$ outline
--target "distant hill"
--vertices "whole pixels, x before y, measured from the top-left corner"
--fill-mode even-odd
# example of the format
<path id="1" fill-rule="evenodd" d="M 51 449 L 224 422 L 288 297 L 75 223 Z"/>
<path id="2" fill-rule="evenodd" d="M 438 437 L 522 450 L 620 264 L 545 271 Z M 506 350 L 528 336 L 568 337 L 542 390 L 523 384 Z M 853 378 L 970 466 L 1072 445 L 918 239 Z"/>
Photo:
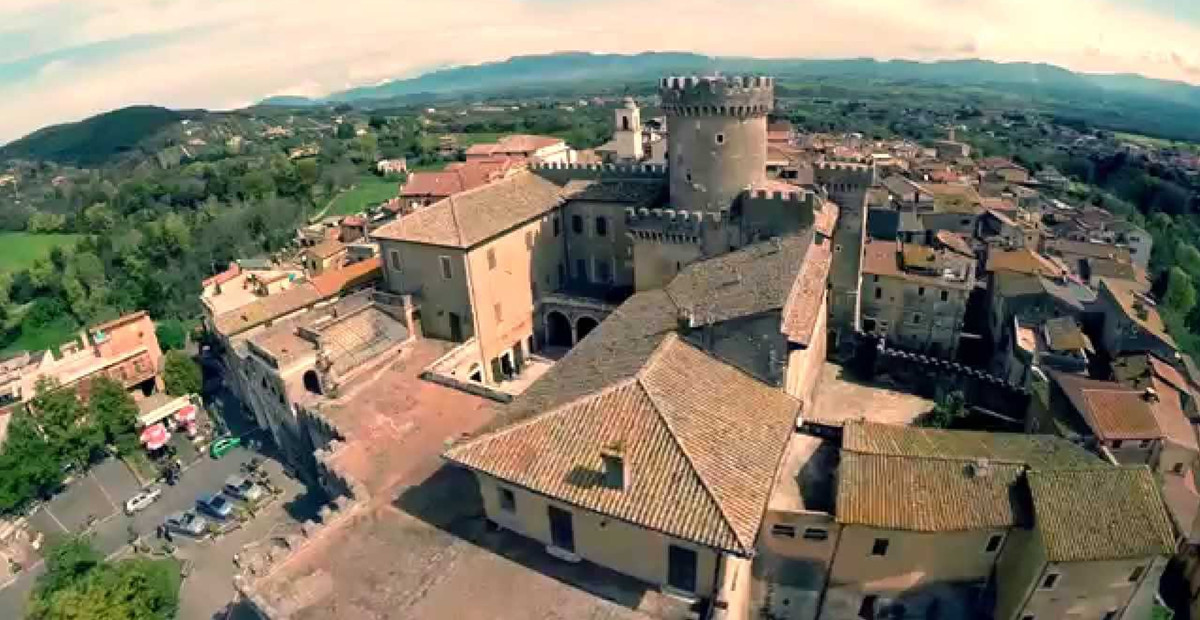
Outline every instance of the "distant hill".
<path id="1" fill-rule="evenodd" d="M 0 148 L 0 161 L 11 159 L 44 160 L 85 167 L 103 163 L 123 154 L 135 151 L 139 143 L 168 126 L 199 113 L 175 111 L 155 106 L 133 106 L 105 113 L 77 122 L 46 127 Z"/>
<path id="2" fill-rule="evenodd" d="M 1172 138 L 1200 140 L 1200 87 L 1130 74 L 1082 74 L 1044 63 L 1002 63 L 980 60 L 918 61 L 859 59 L 821 60 L 712 57 L 689 53 L 659 52 L 626 55 L 568 52 L 552 54 L 514 57 L 504 61 L 439 70 L 413 78 L 338 92 L 321 99 L 275 98 L 272 102 L 287 101 L 289 106 L 317 103 L 351 103 L 369 108 L 411 101 L 418 95 L 447 95 L 564 89 L 575 83 L 581 86 L 629 86 L 644 93 L 658 76 L 720 72 L 770 74 L 779 78 L 782 88 L 799 87 L 807 83 L 838 84 L 848 93 L 869 95 L 873 85 L 918 83 L 955 88 L 978 88 L 1000 97 L 1017 96 L 1042 109 L 1065 118 L 1081 119 L 1100 127 Z"/>
<path id="3" fill-rule="evenodd" d="M 413 78 L 338 92 L 317 100 L 295 97 L 274 97 L 268 102 L 291 105 L 314 102 L 359 102 L 422 93 L 484 92 L 525 86 L 581 81 L 642 81 L 674 73 L 746 72 L 769 73 L 782 78 L 826 77 L 867 78 L 894 80 L 916 80 L 961 85 L 1013 85 L 1028 89 L 1073 89 L 1081 91 L 1102 91 L 1164 99 L 1183 104 L 1200 106 L 1200 87 L 1129 74 L 1109 75 L 1076 73 L 1054 65 L 1035 63 L 1001 63 L 979 60 L 962 60 L 927 62 L 862 59 L 821 60 L 714 57 L 679 52 L 652 52 L 630 55 L 565 52 L 553 54 L 514 57 L 507 60 L 435 71 Z"/>

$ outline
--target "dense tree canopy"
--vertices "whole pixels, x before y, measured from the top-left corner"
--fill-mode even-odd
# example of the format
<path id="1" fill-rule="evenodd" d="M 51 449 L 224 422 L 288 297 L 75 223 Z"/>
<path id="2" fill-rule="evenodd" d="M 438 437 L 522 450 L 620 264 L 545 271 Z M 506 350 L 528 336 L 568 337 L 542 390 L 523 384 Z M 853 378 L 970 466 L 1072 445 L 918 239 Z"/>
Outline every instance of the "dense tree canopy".
<path id="1" fill-rule="evenodd" d="M 138 557 L 109 563 L 82 538 L 69 538 L 49 546 L 46 556 L 46 573 L 40 577 L 29 605 L 28 616 L 31 620 L 169 620 L 175 617 L 178 609 L 180 581 L 179 566 L 173 559 L 155 560 Z"/>
<path id="2" fill-rule="evenodd" d="M 182 396 L 201 393 L 202 385 L 202 372 L 200 367 L 192 358 L 182 351 L 170 351 L 165 356 L 163 377 L 167 393 L 173 396 Z"/>

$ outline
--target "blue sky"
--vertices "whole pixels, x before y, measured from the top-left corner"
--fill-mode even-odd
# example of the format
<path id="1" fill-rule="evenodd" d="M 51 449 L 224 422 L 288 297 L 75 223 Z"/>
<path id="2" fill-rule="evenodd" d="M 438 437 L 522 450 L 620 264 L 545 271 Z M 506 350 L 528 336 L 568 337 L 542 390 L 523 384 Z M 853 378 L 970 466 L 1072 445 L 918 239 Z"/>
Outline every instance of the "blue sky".
<path id="1" fill-rule="evenodd" d="M 753 0 L 422 0 L 0 0 L 0 143 L 42 126 L 75 119 L 124 105 L 151 103 L 173 107 L 235 108 L 274 94 L 316 95 L 420 72 L 426 68 L 502 59 L 511 55 L 581 49 L 608 52 L 682 50 L 713 54 L 824 58 L 860 57 L 932 59 L 971 56 L 1003 61 L 1041 61 L 1089 72 L 1131 72 L 1200 84 L 1200 0 Z"/>

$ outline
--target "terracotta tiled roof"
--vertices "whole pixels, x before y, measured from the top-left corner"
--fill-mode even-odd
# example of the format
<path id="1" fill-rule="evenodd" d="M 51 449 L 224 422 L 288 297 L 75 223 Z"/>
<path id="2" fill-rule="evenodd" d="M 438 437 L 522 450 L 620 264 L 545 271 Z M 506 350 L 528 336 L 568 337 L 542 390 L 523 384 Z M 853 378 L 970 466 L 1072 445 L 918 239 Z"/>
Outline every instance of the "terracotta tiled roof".
<path id="1" fill-rule="evenodd" d="M 1177 445 L 1194 451 L 1198 449 L 1195 430 L 1184 412 L 1179 392 L 1167 383 L 1156 378 L 1152 378 L 1149 386 L 1155 390 L 1158 402 L 1151 402 L 1151 410 L 1158 424 L 1166 439 Z"/>
<path id="2" fill-rule="evenodd" d="M 1119 279 L 1101 278 L 1099 288 L 1102 293 L 1107 291 L 1109 295 L 1116 303 L 1119 310 L 1130 320 L 1148 332 L 1169 345 L 1175 346 L 1174 340 L 1167 334 L 1165 325 L 1156 308 L 1139 298 L 1141 293 L 1140 286 L 1136 283 Z M 1138 312 L 1139 305 L 1146 311 L 1144 315 Z"/>
<path id="3" fill-rule="evenodd" d="M 1045 257 L 1027 248 L 1005 251 L 993 250 L 989 251 L 987 265 L 987 272 L 1008 271 L 1033 275 L 1034 274 L 1054 277 L 1062 275 L 1064 270 Z"/>
<path id="4" fill-rule="evenodd" d="M 331 270 L 322 273 L 311 279 L 310 283 L 322 298 L 330 297 L 346 290 L 360 286 L 380 277 L 382 273 L 382 262 L 380 258 L 376 257 L 358 262 L 339 269 Z"/>
<path id="5" fill-rule="evenodd" d="M 1163 433 L 1142 391 L 1130 389 L 1113 382 L 1099 381 L 1065 373 L 1051 371 L 1051 375 L 1094 434 L 1102 440 L 1150 439 L 1163 438 Z"/>
<path id="6" fill-rule="evenodd" d="M 783 318 L 782 331 L 790 341 L 807 347 L 811 344 L 817 322 L 824 309 L 821 302 L 825 294 L 832 257 L 829 240 L 819 244 L 814 243 L 809 246 L 799 274 L 794 280 L 783 310 Z"/>
<path id="7" fill-rule="evenodd" d="M 300 283 L 288 289 L 252 302 L 234 310 L 219 315 L 214 319 L 216 330 L 227 337 L 232 336 L 274 319 L 314 304 L 324 298 L 311 283 Z"/>
<path id="8" fill-rule="evenodd" d="M 968 257 L 974 258 L 974 254 L 968 242 L 960 235 L 950 231 L 942 230 L 936 232 L 935 237 L 942 245 L 951 250 Z"/>
<path id="9" fill-rule="evenodd" d="M 469 248 L 519 224 L 546 213 L 560 205 L 564 199 L 563 188 L 526 170 L 511 177 L 452 196 L 385 225 L 373 233 L 372 237 L 460 248 Z"/>
<path id="10" fill-rule="evenodd" d="M 335 239 L 328 239 L 303 251 L 307 254 L 322 259 L 326 259 L 335 256 L 340 253 L 346 251 L 346 246 L 342 242 Z"/>
<path id="11" fill-rule="evenodd" d="M 982 198 L 974 188 L 968 185 L 952 183 L 927 183 L 921 185 L 922 189 L 934 196 L 935 211 L 950 213 L 979 214 L 983 212 Z"/>
<path id="12" fill-rule="evenodd" d="M 819 232 L 826 237 L 832 237 L 834 232 L 839 215 L 839 208 L 832 200 L 818 200 L 818 208 L 814 210 L 814 216 L 813 229 Z"/>
<path id="13" fill-rule="evenodd" d="M 129 323 L 139 320 L 147 316 L 147 311 L 137 311 L 112 320 L 95 325 L 89 328 L 89 332 L 108 331 Z"/>
<path id="14" fill-rule="evenodd" d="M 496 143 L 481 143 L 470 146 L 465 153 L 469 156 L 511 154 L 532 155 L 534 151 L 562 143 L 562 139 L 545 136 L 517 134 L 503 137 Z"/>
<path id="15" fill-rule="evenodd" d="M 1091 258 L 1110 259 L 1128 263 L 1132 261 L 1128 249 L 1110 244 L 1078 241 L 1067 239 L 1055 239 L 1047 242 L 1047 249 L 1063 254 L 1071 254 Z"/>
<path id="16" fill-rule="evenodd" d="M 452 447 L 445 453 L 446 459 L 534 492 L 671 536 L 746 557 L 752 554 L 773 481 L 799 411 L 799 402 L 669 335 L 646 358 L 633 377 L 501 430 Z M 615 444 L 623 447 L 628 487 L 622 490 L 603 485 L 601 450 Z"/>
<path id="17" fill-rule="evenodd" d="M 1174 549 L 1172 528 L 1155 478 L 1146 466 L 1032 471 L 1028 473 L 1028 483 L 1032 497 L 1034 514 L 1049 562 L 1066 562 L 1126 559 L 1171 554 Z"/>
<path id="18" fill-rule="evenodd" d="M 1189 383 L 1179 371 L 1168 363 L 1151 354 L 1146 354 L 1149 365 L 1154 375 L 1162 379 L 1180 391 L 1190 391 Z"/>
<path id="19" fill-rule="evenodd" d="M 809 233 L 761 242 L 731 253 L 688 265 L 666 286 L 666 291 L 681 312 L 690 315 L 693 326 L 710 324 L 784 308 L 797 276 L 803 266 L 813 235 Z"/>
<path id="20" fill-rule="evenodd" d="M 240 266 L 235 262 L 231 262 L 227 269 L 202 281 L 202 287 L 206 288 L 210 286 L 223 284 L 238 276 L 241 272 Z"/>
<path id="21" fill-rule="evenodd" d="M 875 240 L 867 243 L 863 250 L 862 273 L 867 274 L 893 277 L 942 288 L 953 288 L 964 289 L 969 287 L 968 281 L 947 279 L 933 274 L 944 268 L 952 269 L 956 273 L 964 275 L 972 273 L 975 261 L 959 254 L 916 244 L 902 244 L 895 241 Z"/>
<path id="22" fill-rule="evenodd" d="M 1003 463 L 988 463 L 985 474 L 977 473 L 974 465 L 969 461 L 858 453 L 843 451 L 839 468 L 835 518 L 839 523 L 865 525 L 879 528 L 926 532 L 960 531 L 1011 527 L 1019 522 L 1022 513 L 1011 491 L 1022 475 L 1023 465 Z"/>
<path id="23" fill-rule="evenodd" d="M 843 450 L 860 453 L 967 461 L 983 458 L 995 463 L 1017 464 L 1038 467 L 1083 466 L 1101 463 L 1099 457 L 1064 439 L 1049 435 L 1041 435 L 929 429 L 861 421 L 848 421 L 843 436 Z"/>

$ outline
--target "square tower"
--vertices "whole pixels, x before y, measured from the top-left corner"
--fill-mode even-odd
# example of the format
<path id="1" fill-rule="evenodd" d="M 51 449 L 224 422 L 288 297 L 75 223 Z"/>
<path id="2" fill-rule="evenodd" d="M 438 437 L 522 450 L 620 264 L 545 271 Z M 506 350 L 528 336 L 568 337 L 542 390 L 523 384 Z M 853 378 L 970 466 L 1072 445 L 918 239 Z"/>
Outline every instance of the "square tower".
<path id="1" fill-rule="evenodd" d="M 643 160 L 643 141 L 640 111 L 635 101 L 630 97 L 625 97 L 622 106 L 615 111 L 614 141 L 618 160 L 622 162 L 635 162 Z"/>

